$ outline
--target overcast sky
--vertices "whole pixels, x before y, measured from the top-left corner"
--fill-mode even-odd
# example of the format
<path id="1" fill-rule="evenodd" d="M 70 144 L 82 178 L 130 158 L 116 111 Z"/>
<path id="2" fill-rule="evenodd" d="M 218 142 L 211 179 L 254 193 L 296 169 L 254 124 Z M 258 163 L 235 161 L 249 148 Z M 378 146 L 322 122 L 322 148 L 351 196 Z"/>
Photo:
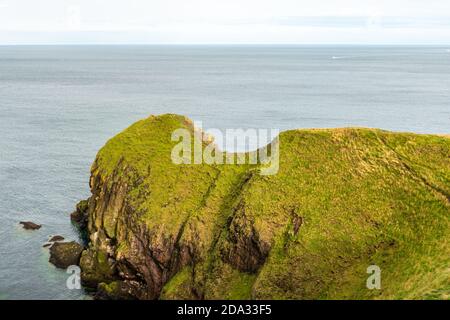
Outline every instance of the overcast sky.
<path id="1" fill-rule="evenodd" d="M 450 0 L 219 0 L 38 0 L 0 0 L 0 44 L 71 43 L 297 43 L 301 44 L 314 43 L 406 44 L 450 44 Z"/>

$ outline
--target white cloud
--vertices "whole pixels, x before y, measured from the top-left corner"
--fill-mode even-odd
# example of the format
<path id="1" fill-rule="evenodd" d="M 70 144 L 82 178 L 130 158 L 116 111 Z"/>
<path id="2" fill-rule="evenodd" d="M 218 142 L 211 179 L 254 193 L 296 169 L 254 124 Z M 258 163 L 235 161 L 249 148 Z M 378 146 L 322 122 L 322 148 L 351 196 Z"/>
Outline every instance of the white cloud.
<path id="1" fill-rule="evenodd" d="M 31 42 L 35 41 L 47 43 L 60 42 L 60 38 L 76 43 L 91 42 L 143 42 L 224 43 L 228 42 L 251 43 L 289 42 L 302 43 L 381 43 L 432 43 L 441 42 L 450 43 L 450 1 L 445 0 L 283 0 L 66 0 L 0 0 L 0 43 L 15 43 L 14 34 L 20 34 L 20 42 Z M 63 32 L 68 37 L 60 37 Z"/>
<path id="2" fill-rule="evenodd" d="M 77 31 L 81 30 L 82 21 L 81 14 L 81 10 L 80 6 L 75 5 L 71 5 L 67 7 L 67 16 L 66 20 L 67 26 L 69 30 Z"/>

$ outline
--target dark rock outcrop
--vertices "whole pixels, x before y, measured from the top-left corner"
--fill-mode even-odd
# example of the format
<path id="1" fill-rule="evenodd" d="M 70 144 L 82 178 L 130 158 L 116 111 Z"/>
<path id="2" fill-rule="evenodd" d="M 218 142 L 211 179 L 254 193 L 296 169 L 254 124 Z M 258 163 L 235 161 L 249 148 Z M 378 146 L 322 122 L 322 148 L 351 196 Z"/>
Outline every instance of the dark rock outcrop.
<path id="1" fill-rule="evenodd" d="M 48 241 L 49 242 L 54 242 L 63 241 L 65 238 L 64 237 L 59 235 L 54 235 L 56 236 L 52 236 Z"/>
<path id="2" fill-rule="evenodd" d="M 223 247 L 222 254 L 222 258 L 231 265 L 244 272 L 256 272 L 264 264 L 270 249 L 270 244 L 264 242 L 259 239 L 259 235 L 250 219 L 244 215 L 236 215 L 232 220 L 228 229 L 229 231 L 227 245 Z"/>
<path id="3" fill-rule="evenodd" d="M 35 223 L 30 221 L 21 221 L 20 223 L 23 227 L 24 229 L 29 230 L 37 230 L 41 228 L 41 225 Z"/>
<path id="4" fill-rule="evenodd" d="M 81 229 L 85 229 L 87 227 L 88 217 L 88 200 L 82 200 L 77 204 L 76 209 L 71 215 L 71 221 Z"/>
<path id="5" fill-rule="evenodd" d="M 80 258 L 84 248 L 81 245 L 74 241 L 70 242 L 55 242 L 50 248 L 50 257 L 49 261 L 57 267 L 65 269 L 72 265 L 79 265 Z"/>

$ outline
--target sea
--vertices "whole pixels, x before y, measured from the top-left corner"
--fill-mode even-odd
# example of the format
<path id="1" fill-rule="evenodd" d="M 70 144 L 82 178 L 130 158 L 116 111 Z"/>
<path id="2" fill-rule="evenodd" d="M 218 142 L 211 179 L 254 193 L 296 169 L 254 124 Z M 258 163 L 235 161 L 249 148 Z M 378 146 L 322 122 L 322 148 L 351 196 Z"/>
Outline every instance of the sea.
<path id="1" fill-rule="evenodd" d="M 450 46 L 300 46 L 168 45 L 100 46 L 0 46 L 0 299 L 90 299 L 86 292 L 66 285 L 70 275 L 50 264 L 48 250 L 42 247 L 51 235 L 60 234 L 68 240 L 80 240 L 69 218 L 77 202 L 88 197 L 90 168 L 98 150 L 112 137 L 136 121 L 154 114 L 171 113 L 182 114 L 202 123 L 203 128 L 231 129 L 236 128 L 273 128 L 281 130 L 296 128 L 373 127 L 396 131 L 444 134 L 450 134 Z M 23 219 L 42 224 L 40 231 L 26 231 L 17 223 Z"/>

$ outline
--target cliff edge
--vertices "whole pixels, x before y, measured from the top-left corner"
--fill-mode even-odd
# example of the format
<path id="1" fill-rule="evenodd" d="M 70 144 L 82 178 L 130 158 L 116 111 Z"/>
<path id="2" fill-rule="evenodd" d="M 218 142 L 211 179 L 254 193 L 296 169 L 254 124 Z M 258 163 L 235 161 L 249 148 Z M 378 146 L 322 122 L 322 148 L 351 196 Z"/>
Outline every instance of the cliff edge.
<path id="1" fill-rule="evenodd" d="M 100 150 L 92 167 L 90 183 L 92 196 L 77 208 L 77 220 L 82 221 L 89 238 L 89 245 L 80 258 L 83 285 L 96 289 L 99 298 L 179 299 L 449 299 L 450 292 L 450 139 L 437 136 L 390 132 L 372 129 L 352 129 L 293 130 L 280 133 L 279 172 L 269 176 L 259 175 L 260 165 L 174 164 L 171 160 L 171 151 L 177 143 L 170 140 L 172 132 L 180 127 L 195 132 L 191 121 L 179 115 L 162 115 L 139 121 L 112 139 Z M 367 267 L 377 265 L 381 271 L 381 289 L 370 290 L 366 287 Z"/>

